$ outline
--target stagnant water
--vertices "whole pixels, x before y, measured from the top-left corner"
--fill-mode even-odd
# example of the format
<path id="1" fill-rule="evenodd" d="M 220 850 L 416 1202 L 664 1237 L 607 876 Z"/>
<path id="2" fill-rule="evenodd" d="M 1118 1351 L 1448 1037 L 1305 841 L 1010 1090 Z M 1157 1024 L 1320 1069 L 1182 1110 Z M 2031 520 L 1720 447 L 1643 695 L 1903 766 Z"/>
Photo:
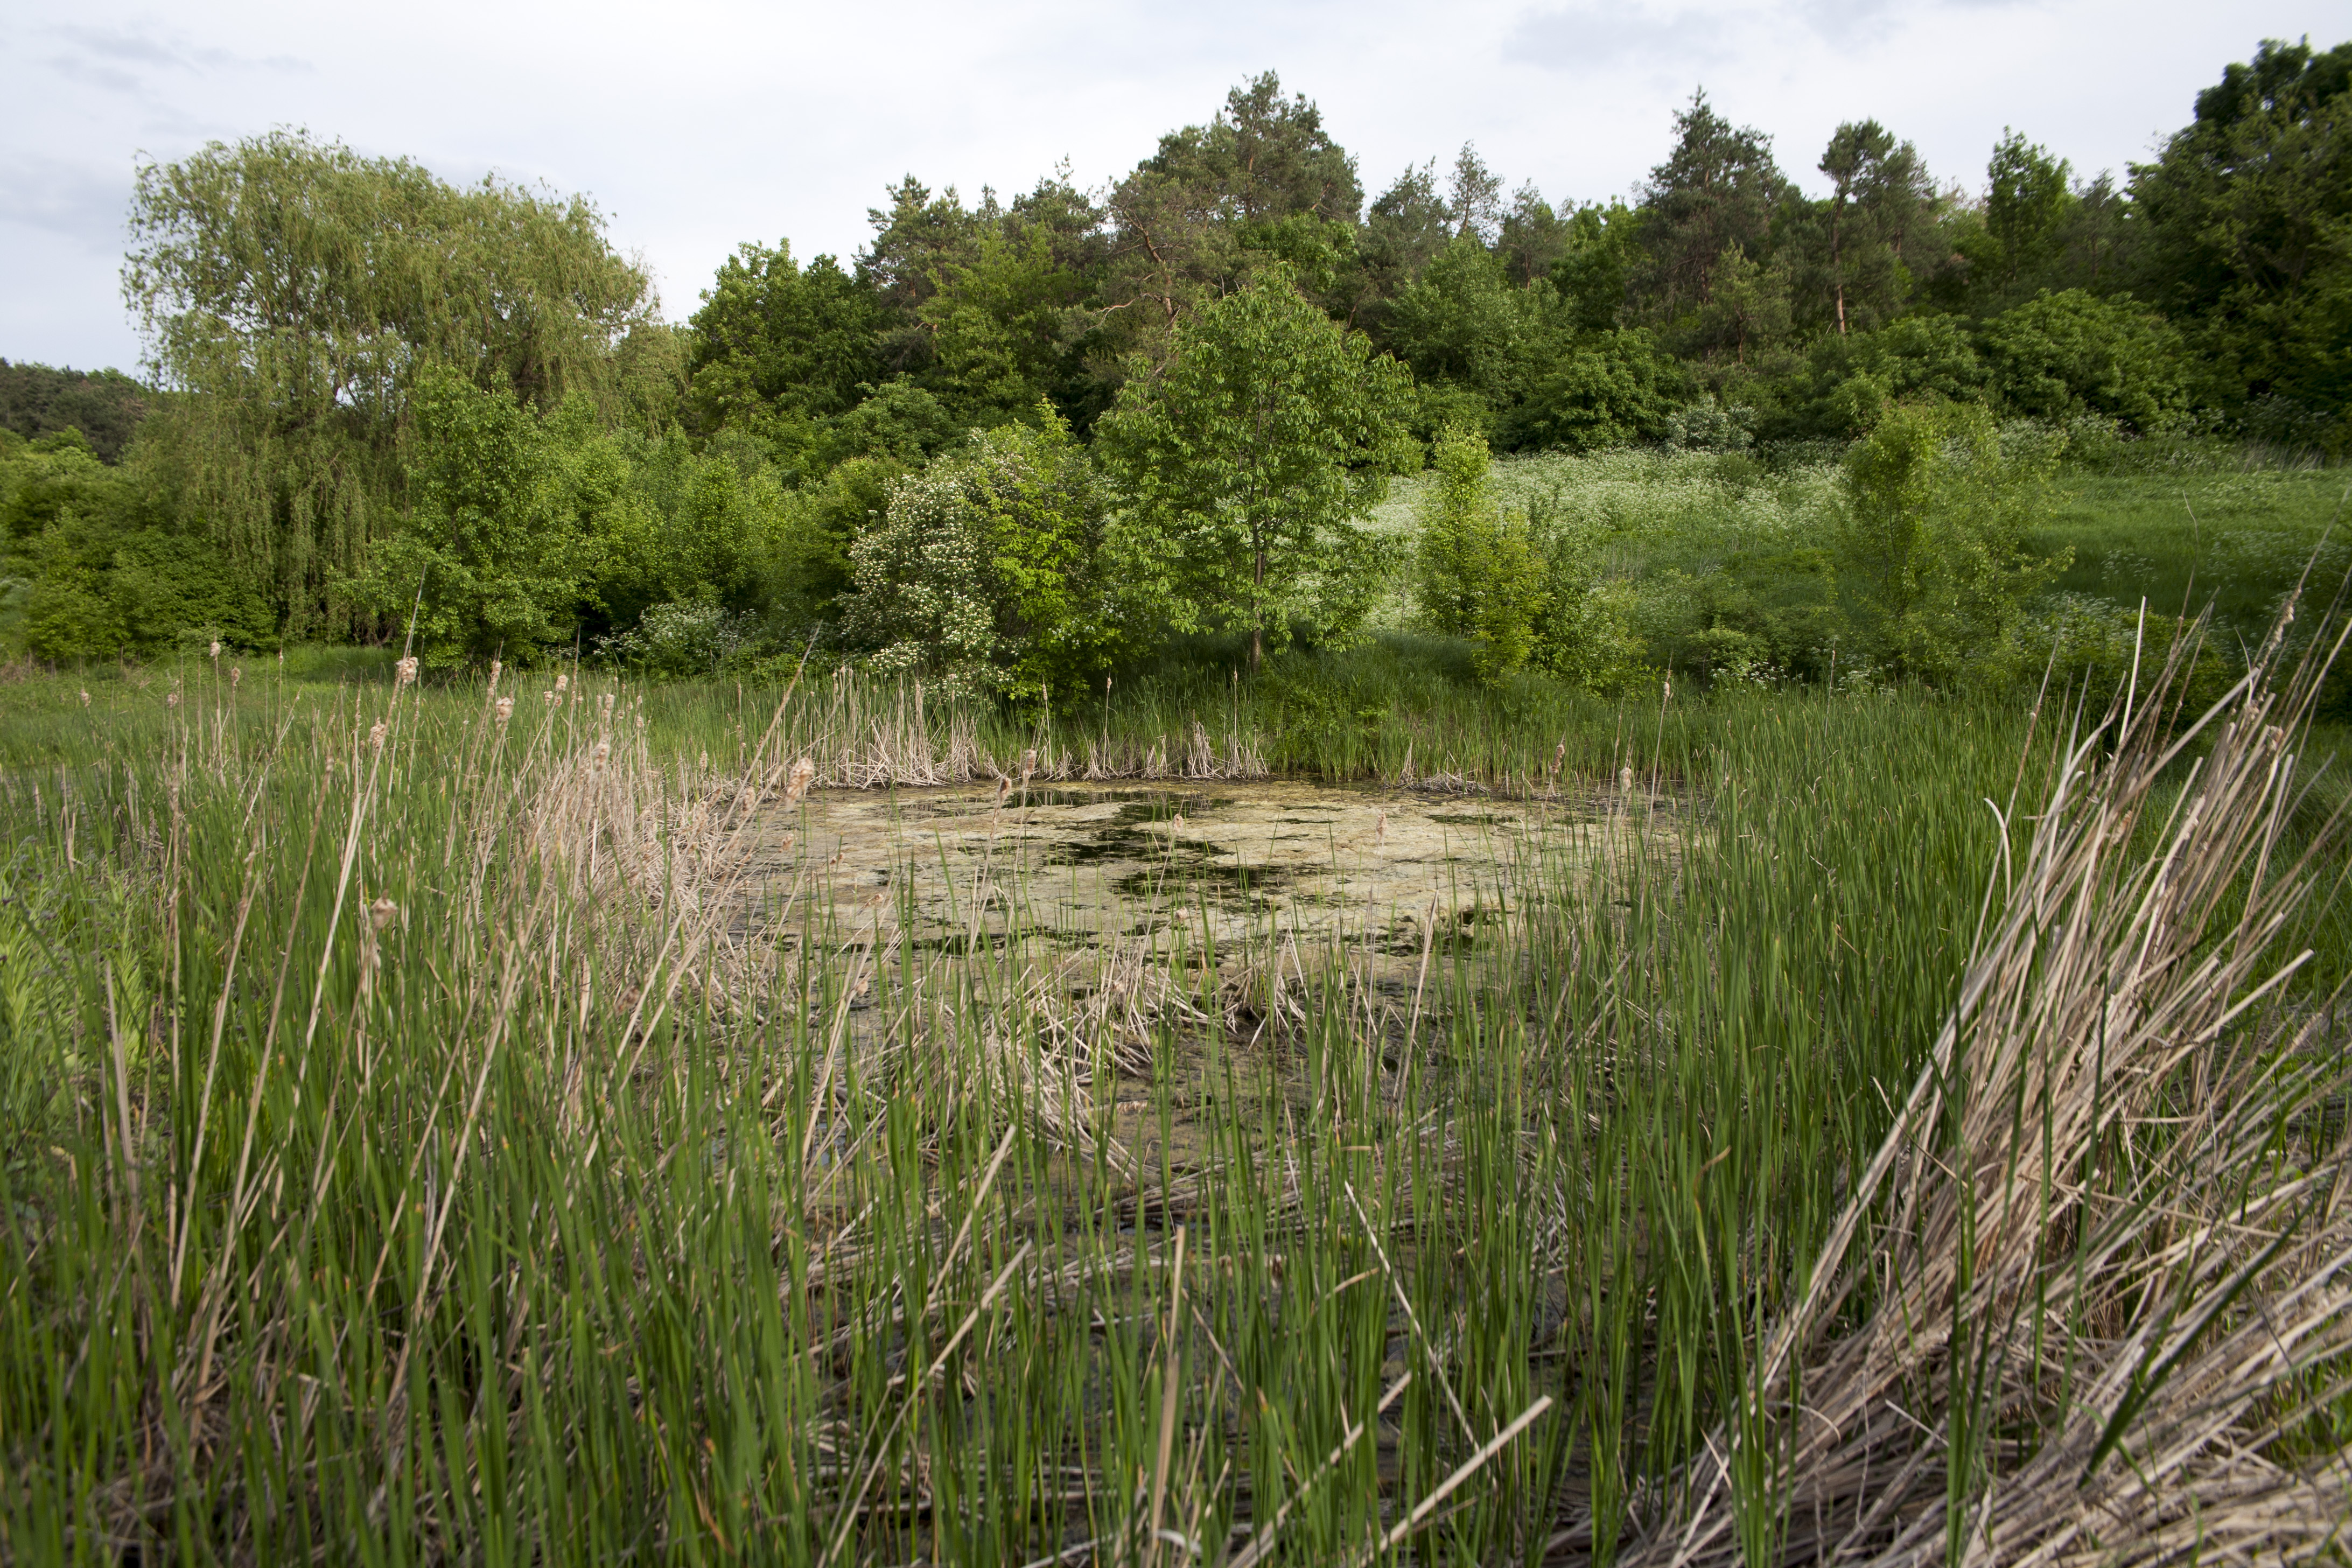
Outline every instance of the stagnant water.
<path id="1" fill-rule="evenodd" d="M 1433 925 L 1459 932 L 1551 889 L 1598 857 L 1664 848 L 1672 814 L 1641 790 L 1506 800 L 1286 782 L 1171 783 L 1141 784 L 821 791 L 764 826 L 743 924 L 779 940 L 863 944 L 878 939 L 957 952 L 1019 937 L 1076 948 L 1182 925 L 1223 945 L 1279 934 L 1328 934 L 1418 949 Z"/>

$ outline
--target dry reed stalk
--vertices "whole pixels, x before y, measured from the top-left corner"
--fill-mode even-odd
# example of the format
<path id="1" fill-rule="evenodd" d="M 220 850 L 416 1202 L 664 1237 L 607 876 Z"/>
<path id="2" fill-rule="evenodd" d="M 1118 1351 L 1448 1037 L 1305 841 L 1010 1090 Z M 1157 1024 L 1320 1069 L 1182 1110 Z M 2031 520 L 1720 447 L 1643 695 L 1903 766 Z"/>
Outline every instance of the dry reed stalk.
<path id="1" fill-rule="evenodd" d="M 1932 1058 L 1836 1225 L 1799 1302 L 1761 1346 L 1743 1410 L 1714 1435 L 1626 1558 L 1639 1563 L 2154 1563 L 2184 1555 L 2284 1559 L 2339 1547 L 2352 1510 L 2352 1469 L 2338 1454 L 2302 1460 L 2282 1438 L 2341 1394 L 2352 1350 L 2352 1224 L 2345 1137 L 2313 1129 L 2310 1112 L 2346 1092 L 2347 1064 L 2320 1053 L 2320 1019 L 2280 1008 L 2279 989 L 2309 953 L 2279 962 L 2275 945 L 2310 894 L 2337 820 L 2288 864 L 2286 829 L 2305 795 L 2292 754 L 2328 660 L 2309 657 L 2274 687 L 2284 619 L 2238 686 L 2194 724 L 2174 724 L 2193 648 L 2177 647 L 2150 699 L 2127 690 L 2104 721 L 2063 747 L 2051 794 L 2013 871 L 2005 859 L 1987 894 L 1990 916 Z M 2168 808 L 2158 789 L 2168 768 L 2186 763 L 2188 780 Z M 1733 1475 L 1765 1476 L 1741 1498 Z M 2185 761 L 2203 734 L 2210 754 Z"/>

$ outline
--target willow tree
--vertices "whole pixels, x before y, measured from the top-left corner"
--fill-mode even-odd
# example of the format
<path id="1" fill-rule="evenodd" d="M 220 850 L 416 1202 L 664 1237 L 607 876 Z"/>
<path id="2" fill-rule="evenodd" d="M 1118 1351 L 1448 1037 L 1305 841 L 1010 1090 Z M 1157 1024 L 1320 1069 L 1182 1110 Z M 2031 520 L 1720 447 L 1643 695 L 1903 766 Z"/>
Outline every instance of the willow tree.
<path id="1" fill-rule="evenodd" d="M 655 330 L 648 280 L 608 245 L 600 212 L 583 197 L 559 198 L 497 180 L 457 188 L 406 159 L 375 159 L 283 129 L 232 145 L 214 142 L 181 163 L 147 163 L 138 172 L 122 284 L 158 383 L 178 394 L 147 427 L 144 457 L 236 558 L 272 582 L 289 635 L 330 629 L 341 613 L 333 585 L 363 569 L 368 547 L 403 510 L 410 391 L 424 366 L 446 364 L 481 386 L 542 406 L 577 393 L 611 411 L 618 399 L 617 348 L 633 329 Z"/>

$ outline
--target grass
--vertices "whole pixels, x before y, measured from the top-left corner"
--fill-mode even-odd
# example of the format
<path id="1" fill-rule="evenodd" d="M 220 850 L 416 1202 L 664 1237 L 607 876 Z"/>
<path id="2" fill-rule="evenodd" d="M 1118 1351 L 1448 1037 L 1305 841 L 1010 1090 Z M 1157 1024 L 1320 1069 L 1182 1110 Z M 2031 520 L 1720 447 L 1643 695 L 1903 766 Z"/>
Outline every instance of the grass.
<path id="1" fill-rule="evenodd" d="M 2177 1555 L 2194 1529 L 2235 1552 L 2308 1550 L 2344 1517 L 2343 1062 L 2326 1031 L 2341 957 L 2323 797 L 2297 794 L 2307 686 L 2253 700 L 2171 758 L 2180 729 L 2143 699 L 2129 724 L 1978 699 L 1727 691 L 1624 706 L 1534 687 L 1479 694 L 1402 640 L 1368 661 L 1293 665 L 1253 683 L 1170 667 L 1047 717 L 944 712 L 904 690 L 520 685 L 503 726 L 482 689 L 216 674 L 14 686 L 0 735 L 0 1555 L 11 1561 L 772 1561 L 796 1563 L 1771 1561 L 1810 1555 Z M 885 940 L 886 906 L 829 910 L 835 939 L 780 952 L 737 919 L 761 825 L 792 812 L 806 776 L 1018 773 L 1029 767 L 1437 775 L 1615 795 L 1622 768 L 1664 791 L 1671 852 L 1510 867 L 1499 920 L 1385 960 L 1362 941 L 1210 949 L 1173 924 L 1065 963 L 1018 942 L 925 950 Z M 2267 993 L 2261 977 L 2309 946 L 2320 956 Z M 992 895 L 1017 910 L 1026 885 L 1011 861 Z"/>

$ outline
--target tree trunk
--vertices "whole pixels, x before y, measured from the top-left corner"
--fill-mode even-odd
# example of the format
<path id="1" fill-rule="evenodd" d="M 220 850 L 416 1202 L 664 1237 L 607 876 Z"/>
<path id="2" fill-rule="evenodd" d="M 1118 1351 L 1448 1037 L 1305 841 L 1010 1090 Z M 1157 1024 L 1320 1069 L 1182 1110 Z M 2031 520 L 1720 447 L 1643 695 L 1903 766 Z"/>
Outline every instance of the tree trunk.
<path id="1" fill-rule="evenodd" d="M 1262 664 L 1264 608 L 1263 585 L 1265 574 L 1265 552 L 1261 542 L 1254 552 L 1254 582 L 1252 668 L 1255 675 Z"/>

